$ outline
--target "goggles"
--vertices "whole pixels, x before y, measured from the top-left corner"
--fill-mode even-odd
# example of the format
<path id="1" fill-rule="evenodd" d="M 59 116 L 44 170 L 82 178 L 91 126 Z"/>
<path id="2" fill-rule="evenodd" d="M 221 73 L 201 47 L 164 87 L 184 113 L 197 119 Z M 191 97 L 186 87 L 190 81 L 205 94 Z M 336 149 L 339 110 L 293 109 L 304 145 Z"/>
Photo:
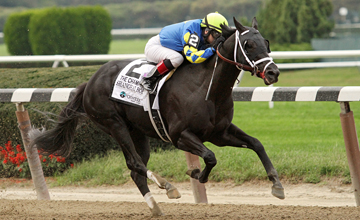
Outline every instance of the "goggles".
<path id="1" fill-rule="evenodd" d="M 210 33 L 213 37 L 215 39 L 219 38 L 222 34 L 219 32 L 213 29 L 210 31 Z"/>

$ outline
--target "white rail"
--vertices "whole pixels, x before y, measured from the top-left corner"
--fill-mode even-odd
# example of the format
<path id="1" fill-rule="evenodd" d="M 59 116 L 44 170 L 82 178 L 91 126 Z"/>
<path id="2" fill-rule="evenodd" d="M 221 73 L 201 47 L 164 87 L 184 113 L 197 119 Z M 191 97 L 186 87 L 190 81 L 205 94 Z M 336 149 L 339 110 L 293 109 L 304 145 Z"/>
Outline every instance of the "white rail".
<path id="1" fill-rule="evenodd" d="M 291 59 L 322 58 L 341 58 L 356 57 L 360 57 L 360 50 L 324 50 L 320 51 L 277 51 L 270 53 L 270 56 L 274 58 L 275 59 Z"/>
<path id="2" fill-rule="evenodd" d="M 360 67 L 360 61 L 344 61 L 342 62 L 323 62 L 303 63 L 276 63 L 279 69 L 301 69 L 316 68 L 320 68 L 339 67 Z"/>
<path id="3" fill-rule="evenodd" d="M 102 55 L 52 55 L 30 56 L 0 56 L 0 63 L 23 62 L 54 62 L 53 65 L 54 68 L 58 66 L 60 62 L 66 67 L 68 67 L 68 61 L 76 62 L 87 61 L 106 61 L 115 60 L 132 59 L 145 58 L 145 54 L 104 54 Z M 275 59 L 293 59 L 316 58 L 355 58 L 360 57 L 360 50 L 336 50 L 332 51 L 276 51 L 269 54 Z M 279 63 L 278 65 L 280 69 L 308 68 L 338 67 L 360 66 L 360 61 L 349 61 L 345 62 L 328 62 L 306 63 Z"/>

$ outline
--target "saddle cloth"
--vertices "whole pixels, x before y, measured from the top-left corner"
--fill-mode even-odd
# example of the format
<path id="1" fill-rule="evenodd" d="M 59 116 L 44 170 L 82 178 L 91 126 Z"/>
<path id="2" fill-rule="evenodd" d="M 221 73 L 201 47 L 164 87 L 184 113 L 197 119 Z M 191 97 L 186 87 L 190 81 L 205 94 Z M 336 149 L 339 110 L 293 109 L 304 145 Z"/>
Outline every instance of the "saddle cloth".
<path id="1" fill-rule="evenodd" d="M 147 103 L 149 103 L 149 92 L 143 88 L 140 82 L 143 77 L 144 73 L 150 73 L 151 69 L 155 67 L 155 64 L 149 62 L 144 59 L 137 59 L 128 64 L 118 75 L 114 83 L 113 90 L 110 99 L 134 106 L 143 107 L 145 111 L 149 111 L 149 107 Z M 159 83 L 157 88 L 157 92 L 151 109 L 159 110 L 158 95 L 161 88 L 165 82 L 173 73 L 169 73 L 167 76 L 162 78 Z"/>

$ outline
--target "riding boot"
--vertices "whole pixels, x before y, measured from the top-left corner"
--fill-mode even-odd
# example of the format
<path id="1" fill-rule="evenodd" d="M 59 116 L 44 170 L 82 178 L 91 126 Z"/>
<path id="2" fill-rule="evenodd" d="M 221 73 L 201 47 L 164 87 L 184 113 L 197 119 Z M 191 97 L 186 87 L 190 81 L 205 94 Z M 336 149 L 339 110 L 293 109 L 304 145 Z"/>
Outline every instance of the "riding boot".
<path id="1" fill-rule="evenodd" d="M 155 66 L 154 68 L 155 70 L 150 71 L 153 72 L 149 78 L 143 78 L 141 82 L 145 90 L 148 90 L 150 94 L 156 93 L 155 92 L 155 91 L 157 83 L 158 80 L 161 76 Z"/>
<path id="2" fill-rule="evenodd" d="M 166 59 L 162 61 L 155 67 L 145 76 L 142 79 L 140 83 L 143 85 L 144 89 L 149 91 L 150 94 L 154 94 L 158 83 L 158 79 L 160 79 L 162 75 L 166 74 L 167 73 L 174 68 L 171 63 L 170 60 Z"/>

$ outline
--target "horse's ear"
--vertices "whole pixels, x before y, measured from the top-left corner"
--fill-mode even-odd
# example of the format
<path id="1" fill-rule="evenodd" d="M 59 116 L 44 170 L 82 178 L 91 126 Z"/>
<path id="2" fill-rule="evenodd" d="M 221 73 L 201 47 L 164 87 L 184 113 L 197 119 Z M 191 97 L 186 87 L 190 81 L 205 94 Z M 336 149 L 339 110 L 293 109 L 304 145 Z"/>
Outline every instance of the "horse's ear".
<path id="1" fill-rule="evenodd" d="M 232 35 L 234 32 L 235 34 L 236 29 L 232 28 L 229 26 L 221 24 L 220 27 L 221 25 L 222 31 L 222 36 L 226 38 L 224 39 L 226 39 Z"/>
<path id="2" fill-rule="evenodd" d="M 258 29 L 258 23 L 256 17 L 254 17 L 252 21 L 252 27 L 256 29 L 257 31 Z"/>
<path id="3" fill-rule="evenodd" d="M 241 23 L 237 21 L 235 17 L 233 17 L 234 22 L 235 26 L 239 31 L 241 33 L 247 30 L 249 30 L 241 24 L 239 24 Z"/>

